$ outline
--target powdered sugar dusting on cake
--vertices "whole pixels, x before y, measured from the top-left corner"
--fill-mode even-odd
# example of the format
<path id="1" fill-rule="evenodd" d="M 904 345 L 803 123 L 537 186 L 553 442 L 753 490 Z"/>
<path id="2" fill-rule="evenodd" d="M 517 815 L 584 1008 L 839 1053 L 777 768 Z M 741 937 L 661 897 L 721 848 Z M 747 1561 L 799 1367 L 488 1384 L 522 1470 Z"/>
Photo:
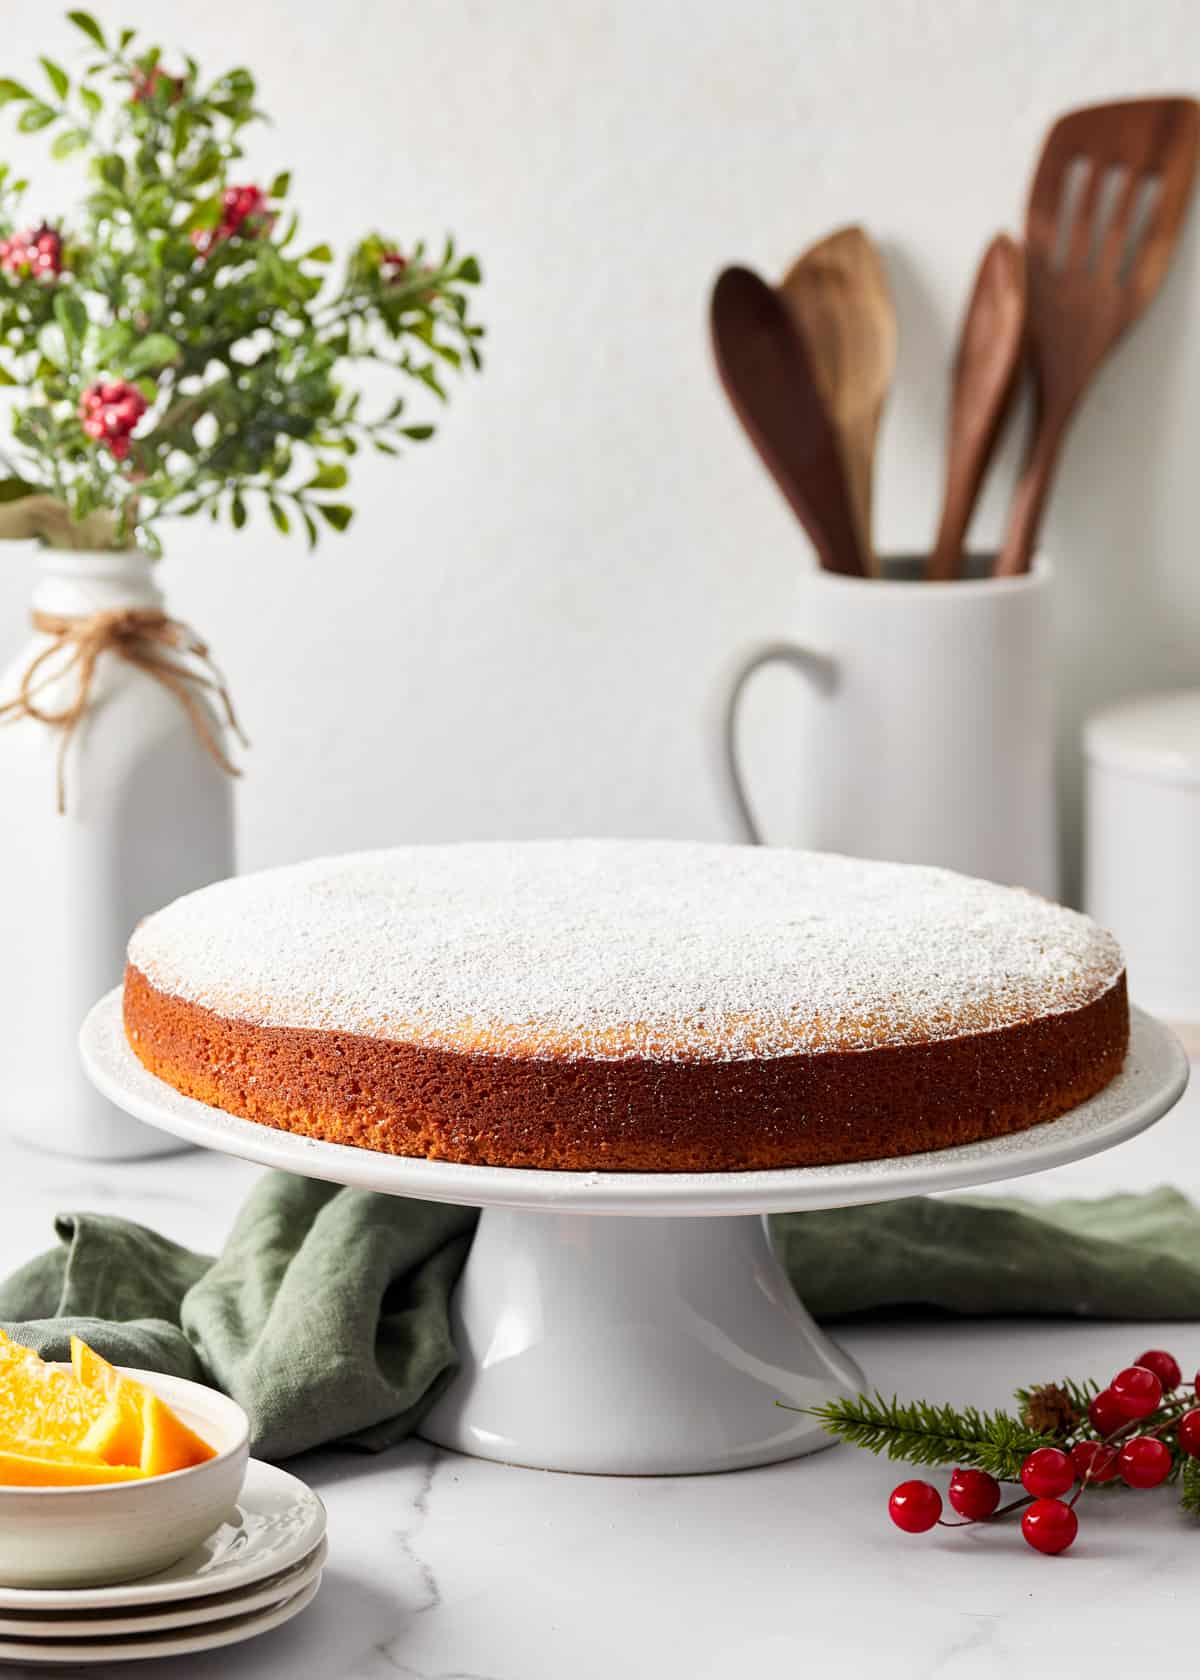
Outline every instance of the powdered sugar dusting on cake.
<path id="1" fill-rule="evenodd" d="M 1116 942 L 1085 917 L 1031 895 L 941 871 L 786 850 L 663 842 L 549 841 L 418 846 L 325 859 L 223 882 L 185 897 L 144 921 L 130 941 L 129 959 L 158 990 L 255 1025 L 346 1032 L 479 1053 L 608 1059 L 733 1060 L 836 1048 L 864 1049 L 997 1029 L 1092 1003 L 1118 979 L 1124 965 Z"/>

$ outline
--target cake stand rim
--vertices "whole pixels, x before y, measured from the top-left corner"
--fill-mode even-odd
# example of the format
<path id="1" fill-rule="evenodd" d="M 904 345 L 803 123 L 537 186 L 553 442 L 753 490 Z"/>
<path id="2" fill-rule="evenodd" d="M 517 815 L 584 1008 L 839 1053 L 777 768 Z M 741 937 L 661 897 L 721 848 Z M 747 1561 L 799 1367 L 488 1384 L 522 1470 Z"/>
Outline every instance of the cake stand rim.
<path id="1" fill-rule="evenodd" d="M 79 1045 L 85 1071 L 100 1092 L 125 1112 L 191 1143 L 267 1166 L 360 1189 L 470 1206 L 502 1206 L 536 1212 L 660 1217 L 729 1216 L 862 1205 L 1031 1174 L 1105 1151 L 1149 1128 L 1174 1107 L 1189 1083 L 1189 1062 L 1182 1046 L 1170 1028 L 1136 1007 L 1131 1008 L 1130 1048 L 1123 1069 L 1101 1093 L 1056 1119 L 996 1138 L 927 1153 L 821 1166 L 710 1173 L 614 1173 L 482 1166 L 407 1157 L 311 1139 L 242 1118 L 183 1095 L 143 1067 L 126 1041 L 122 1021 L 122 986 L 118 985 L 92 1006 L 80 1030 Z"/>

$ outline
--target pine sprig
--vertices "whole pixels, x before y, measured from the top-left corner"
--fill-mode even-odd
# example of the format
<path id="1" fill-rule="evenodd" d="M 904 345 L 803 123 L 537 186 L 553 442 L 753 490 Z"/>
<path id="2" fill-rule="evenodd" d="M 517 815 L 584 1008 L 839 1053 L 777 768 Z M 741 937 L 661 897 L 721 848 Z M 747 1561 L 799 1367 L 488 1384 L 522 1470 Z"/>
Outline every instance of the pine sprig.
<path id="1" fill-rule="evenodd" d="M 877 1391 L 874 1395 L 861 1394 L 852 1398 L 839 1398 L 808 1411 L 836 1438 L 890 1458 L 923 1465 L 949 1465 L 978 1468 L 1004 1481 L 1018 1481 L 1023 1460 L 1036 1448 L 1056 1444 L 1053 1436 L 1034 1431 L 1012 1414 L 922 1401 L 902 1402 L 894 1395 L 890 1400 Z"/>
<path id="2" fill-rule="evenodd" d="M 1180 1505 L 1184 1511 L 1194 1516 L 1200 1517 L 1200 1460 L 1188 1457 L 1183 1465 L 1180 1480 Z"/>

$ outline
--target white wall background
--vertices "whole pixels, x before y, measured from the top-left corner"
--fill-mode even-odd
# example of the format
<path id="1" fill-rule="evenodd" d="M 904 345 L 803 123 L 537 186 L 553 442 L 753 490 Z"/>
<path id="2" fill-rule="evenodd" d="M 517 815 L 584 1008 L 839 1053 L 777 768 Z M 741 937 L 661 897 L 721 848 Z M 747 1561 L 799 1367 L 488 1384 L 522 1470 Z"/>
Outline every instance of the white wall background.
<path id="1" fill-rule="evenodd" d="M 884 245 L 900 316 L 902 360 L 883 439 L 877 528 L 888 547 L 925 543 L 937 510 L 947 358 L 965 291 L 982 245 L 999 226 L 1016 227 L 1039 138 L 1054 113 L 1074 103 L 1200 81 L 1200 10 L 1193 0 L 655 0 L 288 0 L 93 0 L 105 24 L 137 23 L 214 69 L 250 63 L 276 124 L 255 136 L 250 178 L 290 165 L 308 232 L 343 246 L 369 225 L 407 237 L 451 229 L 485 260 L 488 370 L 457 393 L 440 439 L 400 464 L 364 460 L 354 485 L 358 522 L 311 557 L 260 522 L 238 537 L 192 522 L 169 532 L 164 578 L 173 606 L 207 634 L 227 671 L 255 743 L 240 805 L 244 865 L 405 839 L 584 833 L 714 837 L 730 832 L 713 780 L 707 735 L 717 680 L 744 640 L 796 625 L 791 586 L 812 560 L 805 540 L 735 426 L 711 371 L 704 324 L 708 286 L 720 265 L 740 258 L 774 276 L 810 240 L 845 220 L 863 219 Z M 1101 698 L 1200 678 L 1200 307 L 1196 217 L 1162 296 L 1105 370 L 1073 432 L 1045 538 L 1061 569 L 1064 784 L 1069 804 L 1078 785 L 1077 720 Z M 787 685 L 765 680 L 751 719 L 776 834 L 788 836 Z M 0 71 L 25 76 L 37 51 L 67 55 L 78 38 L 51 7 L 6 5 Z M 0 115 L 0 150 L 34 171 L 33 210 L 53 216 L 76 182 Z M 0 553 L 0 640 L 21 640 L 30 563 L 16 548 Z M 995 537 L 1008 474 L 987 501 L 977 534 Z"/>

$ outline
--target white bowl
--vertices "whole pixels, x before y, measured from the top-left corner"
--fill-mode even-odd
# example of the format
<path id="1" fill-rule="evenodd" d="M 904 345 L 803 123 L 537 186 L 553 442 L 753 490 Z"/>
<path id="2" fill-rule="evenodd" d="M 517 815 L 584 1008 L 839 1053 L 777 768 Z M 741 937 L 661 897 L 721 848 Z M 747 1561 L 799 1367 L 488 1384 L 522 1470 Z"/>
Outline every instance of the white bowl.
<path id="1" fill-rule="evenodd" d="M 158 1393 L 196 1433 L 216 1449 L 216 1456 L 193 1468 L 135 1481 L 76 1487 L 29 1488 L 0 1485 L 0 1585 L 41 1588 L 87 1586 L 131 1580 L 166 1569 L 214 1531 L 234 1510 L 247 1472 L 249 1431 L 247 1416 L 234 1400 L 201 1384 L 153 1372 L 123 1368 L 123 1373 Z"/>

